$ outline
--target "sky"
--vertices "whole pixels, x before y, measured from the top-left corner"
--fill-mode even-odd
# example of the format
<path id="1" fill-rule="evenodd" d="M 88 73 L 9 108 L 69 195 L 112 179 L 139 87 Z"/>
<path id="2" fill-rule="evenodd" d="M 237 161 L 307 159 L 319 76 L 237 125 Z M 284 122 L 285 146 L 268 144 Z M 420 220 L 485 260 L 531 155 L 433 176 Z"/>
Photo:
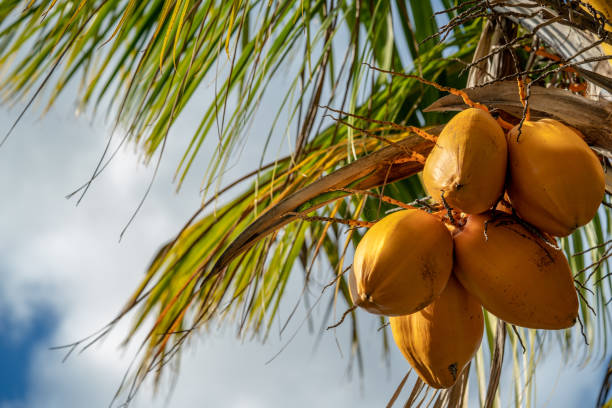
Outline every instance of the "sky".
<path id="1" fill-rule="evenodd" d="M 108 407 L 136 349 L 118 347 L 127 332 L 129 320 L 118 326 L 104 341 L 62 362 L 65 353 L 50 348 L 71 343 L 97 331 L 116 315 L 143 275 L 145 268 L 161 245 L 175 235 L 200 204 L 200 178 L 215 146 L 206 145 L 181 191 L 177 194 L 171 179 L 190 132 L 189 123 L 195 123 L 201 112 L 194 108 L 187 110 L 170 135 L 166 155 L 147 201 L 120 243 L 119 235 L 143 195 L 152 174 L 152 167 L 143 165 L 139 151 L 132 145 L 125 147 L 101 177 L 97 179 L 79 206 L 64 197 L 89 178 L 110 134 L 110 124 L 74 113 L 74 92 L 70 91 L 43 117 L 38 106 L 29 111 L 0 151 L 0 334 L 0 408 Z M 197 336 L 185 349 L 174 389 L 167 380 L 155 396 L 148 382 L 131 407 L 225 407 L 234 408 L 335 406 L 340 407 L 384 407 L 410 366 L 393 347 L 388 362 L 383 357 L 377 319 L 359 311 L 365 371 L 362 377 L 348 370 L 348 325 L 337 329 L 338 345 L 333 332 L 309 332 L 307 325 L 299 327 L 307 312 L 301 307 L 289 329 L 280 337 L 277 330 L 267 343 L 237 340 L 233 324 Z M 566 365 L 555 346 L 551 345 L 548 357 L 541 362 L 536 379 L 538 406 L 559 407 L 594 406 L 606 365 L 595 361 L 580 369 L 575 358 Z M 258 165 L 262 137 L 256 122 L 247 145 L 226 174 L 226 182 Z M 301 290 L 300 275 L 294 274 L 279 313 L 286 317 Z M 12 107 L 0 106 L 0 136 L 8 129 L 24 104 Z M 513 406 L 512 389 L 506 385 L 513 369 L 509 359 L 505 362 L 502 380 L 503 407 Z M 324 310 L 315 310 L 313 314 L 317 328 Z M 470 406 L 478 406 L 476 392 L 472 389 Z M 282 353 L 267 365 L 267 361 L 288 344 Z M 396 405 L 400 407 L 408 395 L 404 392 Z M 258 117 L 259 123 L 266 123 L 267 117 Z"/>

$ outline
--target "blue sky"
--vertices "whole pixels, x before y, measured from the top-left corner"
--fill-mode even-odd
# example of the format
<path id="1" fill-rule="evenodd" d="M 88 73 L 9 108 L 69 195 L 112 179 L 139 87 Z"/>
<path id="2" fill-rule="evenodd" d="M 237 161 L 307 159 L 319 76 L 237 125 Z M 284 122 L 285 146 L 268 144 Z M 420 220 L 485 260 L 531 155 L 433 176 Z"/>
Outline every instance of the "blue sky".
<path id="1" fill-rule="evenodd" d="M 0 330 L 4 333 L 8 332 L 19 331 L 18 335 L 14 337 L 7 335 L 0 337 L 0 356 L 4 369 L 0 371 L 0 403 L 9 402 L 19 402 L 25 400 L 28 390 L 29 372 L 32 361 L 32 354 L 37 348 L 48 346 L 54 329 L 57 324 L 55 314 L 43 308 L 36 310 L 32 319 L 25 328 L 20 328 L 10 321 L 10 316 L 4 314 L 0 319 Z"/>

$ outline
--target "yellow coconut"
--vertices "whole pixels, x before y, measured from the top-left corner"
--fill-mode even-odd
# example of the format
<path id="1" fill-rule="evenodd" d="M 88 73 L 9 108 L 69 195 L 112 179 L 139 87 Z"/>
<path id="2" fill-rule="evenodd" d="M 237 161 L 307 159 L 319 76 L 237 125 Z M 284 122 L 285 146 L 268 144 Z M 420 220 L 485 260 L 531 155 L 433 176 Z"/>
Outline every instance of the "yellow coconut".
<path id="1" fill-rule="evenodd" d="M 423 381 L 435 388 L 448 388 L 454 384 L 465 366 L 471 359 L 481 343 L 484 326 L 482 309 L 480 303 L 464 289 L 455 278 L 451 276 L 446 287 L 438 299 L 419 312 L 405 316 L 391 317 L 390 321 L 393 337 L 398 347 Z"/>
<path id="2" fill-rule="evenodd" d="M 450 275 L 452 264 L 453 243 L 450 233 L 440 218 L 421 210 L 412 209 L 395 212 L 385 217 L 368 230 L 361 240 L 355 252 L 352 269 L 349 275 L 349 288 L 354 303 L 372 313 L 392 316 L 413 313 L 425 307 L 441 294 Z"/>
<path id="3" fill-rule="evenodd" d="M 612 2 L 609 0 L 583 0 L 583 2 L 591 6 L 596 10 L 603 14 L 606 20 L 612 21 Z M 612 55 L 612 46 L 604 42 L 601 45 L 602 50 L 606 56 Z M 612 25 L 608 24 L 605 24 L 605 29 L 608 31 L 612 31 Z M 581 5 L 582 8 L 590 12 L 586 6 Z M 612 67 L 612 60 L 608 60 L 609 63 Z"/>
<path id="4" fill-rule="evenodd" d="M 578 301 L 570 268 L 562 251 L 551 246 L 523 226 L 514 218 L 504 213 L 496 212 L 491 214 L 473 215 L 469 216 L 466 224 L 454 234 L 455 251 L 454 273 L 465 288 L 480 301 L 484 308 L 505 321 L 524 327 L 542 329 L 563 329 L 573 325 L 578 314 Z M 484 229 L 486 220 L 489 220 L 486 235 Z"/>
<path id="5" fill-rule="evenodd" d="M 426 161 L 423 172 L 423 181 L 428 192 L 437 202 L 442 202 L 442 193 L 449 206 L 467 213 L 480 213 L 491 208 L 503 192 L 506 171 L 507 151 L 506 141 L 502 129 L 490 114 L 479 109 L 471 108 L 459 113 L 445 126 Z"/>
<path id="6" fill-rule="evenodd" d="M 597 157 L 580 136 L 572 129 L 555 120 L 545 119 L 538 121 L 525 121 L 517 141 L 518 131 L 517 126 L 508 133 L 509 167 L 508 193 L 513 206 L 519 216 L 540 229 L 556 236 L 567 236 L 578 227 L 588 223 L 595 215 L 604 195 L 605 189 L 604 171 Z"/>

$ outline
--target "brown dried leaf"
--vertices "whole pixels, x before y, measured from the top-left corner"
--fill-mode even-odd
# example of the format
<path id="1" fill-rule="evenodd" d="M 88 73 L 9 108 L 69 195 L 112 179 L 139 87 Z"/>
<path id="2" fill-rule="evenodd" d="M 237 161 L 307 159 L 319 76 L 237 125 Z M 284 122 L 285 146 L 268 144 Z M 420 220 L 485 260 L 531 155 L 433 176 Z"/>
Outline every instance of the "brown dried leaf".
<path id="1" fill-rule="evenodd" d="M 410 374 L 409 370 L 396 389 L 393 395 L 389 401 L 386 407 L 386 408 L 390 408 L 392 407 L 399 396 Z"/>
<path id="2" fill-rule="evenodd" d="M 427 388 L 425 384 L 421 379 L 422 378 L 418 378 L 415 384 L 409 397 L 404 406 L 404 408 L 410 408 L 417 399 L 423 390 L 423 389 Z"/>
<path id="3" fill-rule="evenodd" d="M 426 157 L 434 144 L 416 135 L 411 134 L 395 145 L 385 147 L 369 155 L 359 159 L 292 194 L 263 214 L 241 233 L 226 249 L 216 262 L 211 274 L 218 273 L 237 257 L 246 251 L 261 239 L 297 219 L 296 215 L 287 215 L 291 213 L 302 212 L 310 212 L 326 205 L 331 201 L 319 202 L 308 205 L 309 201 L 313 200 L 325 193 L 339 189 L 349 187 L 362 190 L 366 190 L 406 178 L 422 170 L 423 164 L 415 161 L 406 161 L 406 151 L 413 151 Z M 428 129 L 429 133 L 436 135 L 441 132 L 442 126 L 436 128 Z"/>
<path id="4" fill-rule="evenodd" d="M 495 339 L 495 347 L 491 363 L 491 368 L 489 376 L 489 382 L 484 407 L 487 408 L 491 408 L 494 403 L 500 379 L 504 353 L 504 348 L 506 336 L 506 323 L 498 318 Z"/>
<path id="5" fill-rule="evenodd" d="M 577 66 L 573 68 L 579 72 L 581 76 L 585 78 L 589 81 L 595 83 L 595 84 L 611 93 L 612 93 L 612 78 L 602 75 L 596 72 L 590 71 Z M 603 61 L 607 63 L 607 61 Z"/>
<path id="6" fill-rule="evenodd" d="M 588 143 L 612 152 L 612 103 L 603 101 L 596 102 L 561 89 L 532 86 L 529 101 L 532 119 L 553 118 L 561 121 L 572 127 L 576 128 L 584 134 Z M 515 81 L 505 81 L 478 88 L 465 89 L 465 91 L 473 101 L 479 102 L 491 108 L 501 109 L 518 118 L 522 117 L 523 110 Z M 458 96 L 448 95 L 441 98 L 428 107 L 425 111 L 447 111 L 462 110 L 468 108 Z"/>

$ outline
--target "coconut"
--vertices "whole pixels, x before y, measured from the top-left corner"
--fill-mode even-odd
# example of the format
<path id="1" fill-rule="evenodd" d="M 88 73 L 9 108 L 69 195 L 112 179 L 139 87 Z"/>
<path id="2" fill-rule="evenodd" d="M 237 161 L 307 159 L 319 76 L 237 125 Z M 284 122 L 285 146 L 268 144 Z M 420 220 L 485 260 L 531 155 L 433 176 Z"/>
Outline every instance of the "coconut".
<path id="1" fill-rule="evenodd" d="M 389 318 L 394 340 L 402 353 L 424 382 L 435 388 L 447 388 L 453 385 L 480 345 L 483 333 L 484 325 L 482 309 L 480 303 L 462 287 L 460 283 L 451 275 L 446 287 L 438 299 L 422 310 L 413 314 Z"/>
<path id="2" fill-rule="evenodd" d="M 349 285 L 352 299 L 355 304 L 373 313 L 392 316 L 413 313 L 425 307 L 438 297 L 444 288 L 451 272 L 453 259 L 453 247 L 452 236 L 440 218 L 419 209 L 410 209 L 393 213 L 385 217 L 368 230 L 359 243 L 356 249 L 352 269 L 349 275 Z"/>
<path id="3" fill-rule="evenodd" d="M 536 233 L 527 228 L 515 218 L 500 212 L 469 216 L 465 225 L 454 234 L 455 254 L 454 273 L 465 288 L 489 311 L 506 322 L 525 327 L 540 329 L 562 329 L 574 325 L 578 311 L 578 300 L 570 268 L 563 252 L 547 243 Z M 486 235 L 484 228 L 488 220 Z"/>
<path id="4" fill-rule="evenodd" d="M 589 222 L 595 215 L 605 193 L 605 182 L 603 169 L 597 157 L 577 132 L 555 120 L 545 119 L 535 122 L 525 121 L 519 136 L 517 126 L 508 133 L 509 165 L 509 178 L 507 190 L 514 209 L 520 217 L 542 230 L 559 237 L 567 236 L 577 228 Z"/>
<path id="5" fill-rule="evenodd" d="M 477 214 L 490 209 L 503 193 L 506 172 L 507 146 L 503 131 L 490 114 L 480 109 L 470 108 L 461 112 L 451 119 L 444 128 L 426 161 L 423 172 L 423 180 L 428 193 L 437 201 L 442 203 L 442 195 L 449 206 L 467 213 Z"/>

